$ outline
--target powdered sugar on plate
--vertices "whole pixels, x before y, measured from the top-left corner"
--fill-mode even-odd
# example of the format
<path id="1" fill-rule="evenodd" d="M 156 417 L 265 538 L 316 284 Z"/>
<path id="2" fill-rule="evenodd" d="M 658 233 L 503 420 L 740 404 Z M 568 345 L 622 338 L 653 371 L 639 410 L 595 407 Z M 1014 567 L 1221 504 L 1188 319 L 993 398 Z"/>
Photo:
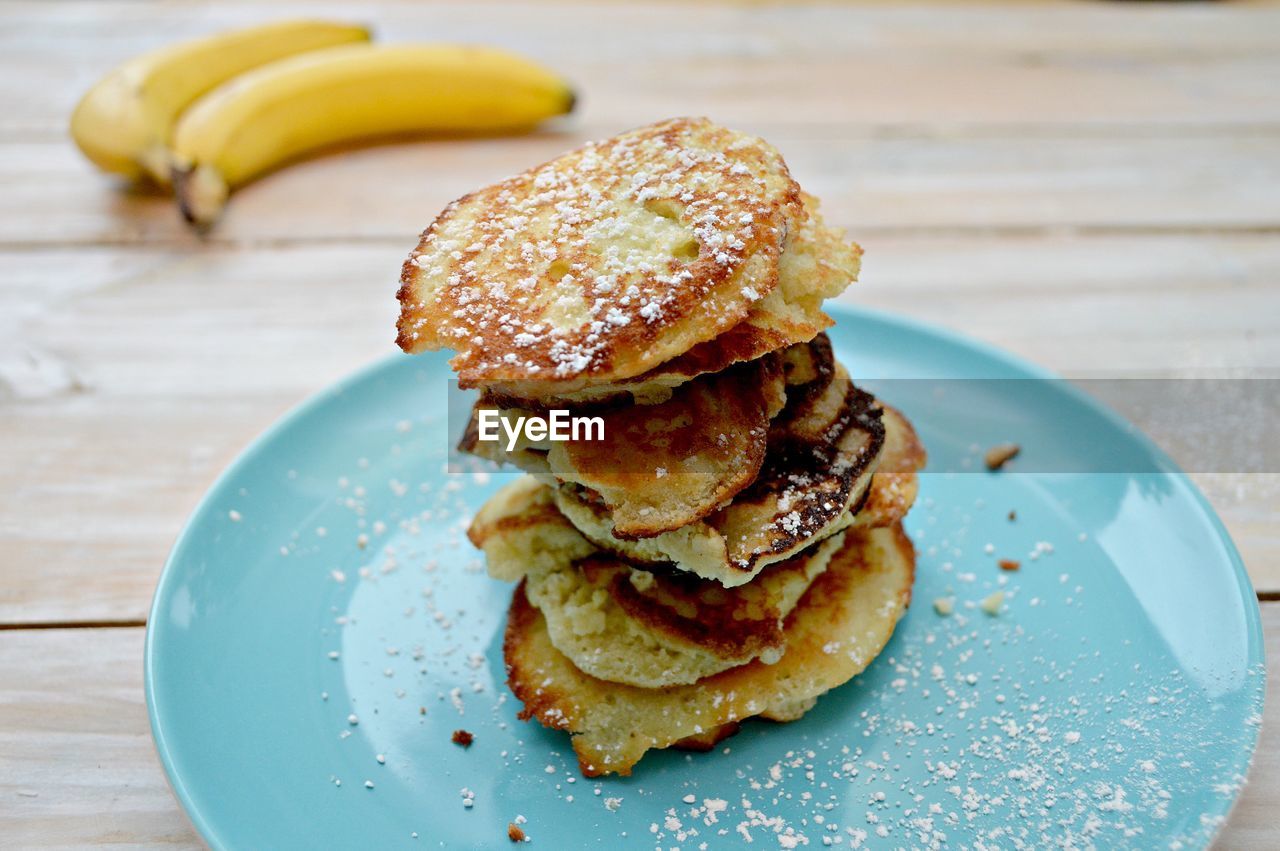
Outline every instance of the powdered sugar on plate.
<path id="1" fill-rule="evenodd" d="M 710 753 L 651 752 L 628 778 L 582 778 L 567 735 L 518 720 L 519 705 L 506 688 L 500 643 L 511 586 L 490 580 L 464 533 L 473 511 L 508 477 L 477 465 L 446 473 L 445 358 L 431 356 L 380 366 L 295 416 L 232 471 L 170 565 L 152 625 L 157 655 L 176 646 L 168 671 L 200 665 L 211 717 L 235 733 L 218 739 L 220 756 L 238 768 L 236 789 L 191 768 L 208 739 L 183 739 L 182 681 L 165 680 L 151 693 L 184 788 L 242 795 L 240 810 L 284 787 L 307 814 L 324 815 L 327 845 L 403 844 L 504 847 L 514 817 L 540 847 L 738 848 L 750 837 L 752 847 L 1186 848 L 1206 846 L 1244 779 L 1259 723 L 1264 680 L 1251 613 L 1221 538 L 1177 476 L 1032 476 L 1015 469 L 1044 445 L 1034 422 L 1018 427 L 1024 455 L 1003 471 L 927 475 L 906 527 L 919 552 L 913 605 L 884 652 L 859 678 L 823 697 L 807 716 L 792 724 L 750 722 Z M 992 441 L 920 415 L 914 419 L 940 470 L 961 468 L 945 457 Z M 858 346 L 888 322 L 846 315 L 832 335 L 864 367 L 899 355 Z M 893 326 L 901 351 L 927 351 L 919 334 Z M 295 840 L 316 827 L 273 812 Z M 243 821 L 204 813 L 222 831 L 235 831 Z M 467 749 L 450 741 L 459 728 L 475 735 Z M 890 398 L 913 415 L 911 399 Z"/>
<path id="2" fill-rule="evenodd" d="M 1221 806 L 1243 783 L 1242 747 L 1257 734 L 1263 671 L 1188 671 L 1152 631 L 1136 628 L 1118 641 L 1094 627 L 1104 619 L 1141 617 L 1141 606 L 1094 541 L 1030 494 L 1024 478 L 928 477 L 907 528 L 919 549 L 915 603 L 886 651 L 860 678 L 824 697 L 805 720 L 787 725 L 751 722 L 712 754 L 654 753 L 628 778 L 580 779 L 567 737 L 521 722 L 503 681 L 500 635 L 510 588 L 489 580 L 463 533 L 474 507 L 508 478 L 485 471 L 435 476 L 440 460 L 408 462 L 403 444 L 426 430 L 398 428 L 388 439 L 400 449 L 345 472 L 320 523 L 351 545 L 334 560 L 332 547 L 310 552 L 300 546 L 306 535 L 287 542 L 298 581 L 322 583 L 333 602 L 318 628 L 317 659 L 342 651 L 323 681 L 336 728 L 358 729 L 340 747 L 373 749 L 415 774 L 443 773 L 463 794 L 467 818 L 507 819 L 500 801 L 515 790 L 542 804 L 542 819 L 586 819 L 592 834 L 621 841 L 638 836 L 661 848 L 772 847 L 1144 847 L 1157 836 L 1161 847 L 1202 847 L 1217 828 Z M 1210 707 L 1230 687 L 1249 693 L 1251 707 L 1229 723 Z M 461 715 L 477 737 L 471 749 L 444 748 Z M 1028 554 L 1021 571 L 1001 570 L 984 545 L 996 551 Z M 351 776 L 355 770 L 336 763 L 323 776 Z M 539 823 L 539 841 L 550 842 L 555 826 Z M 1017 524 L 996 507 L 1017 504 Z M 574 795 L 576 784 L 587 785 L 586 803 Z"/>

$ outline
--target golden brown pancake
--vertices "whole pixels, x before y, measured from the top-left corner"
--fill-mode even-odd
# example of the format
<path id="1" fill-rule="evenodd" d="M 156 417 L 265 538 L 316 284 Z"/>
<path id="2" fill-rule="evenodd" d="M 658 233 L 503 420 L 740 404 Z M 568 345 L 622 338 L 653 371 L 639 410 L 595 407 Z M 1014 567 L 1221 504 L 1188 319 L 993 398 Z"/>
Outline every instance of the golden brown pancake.
<path id="1" fill-rule="evenodd" d="M 639 568 L 595 548 L 558 512 L 550 499 L 551 488 L 525 476 L 501 489 L 479 512 L 467 533 L 474 544 L 484 551 L 490 575 L 508 582 L 526 578 L 529 599 L 545 613 L 554 645 L 585 671 L 603 679 L 650 687 L 687 683 L 757 658 L 775 662 L 783 648 L 782 619 L 791 611 L 815 577 L 821 574 L 840 544 L 838 535 L 763 571 L 756 581 L 730 590 L 668 565 Z"/>
<path id="2" fill-rule="evenodd" d="M 569 732 L 584 775 L 625 774 L 652 748 L 709 749 L 753 716 L 786 722 L 803 716 L 823 693 L 859 674 L 884 647 L 910 600 L 915 554 L 899 522 L 912 503 L 924 452 L 907 420 L 851 384 L 822 331 L 833 323 L 820 307 L 857 278 L 862 250 L 821 221 L 816 200 L 801 193 L 778 152 L 763 141 L 699 119 L 672 119 L 592 144 L 451 203 L 425 232 L 402 269 L 397 343 L 408 353 L 451 348 L 460 386 L 483 391 L 460 448 L 534 473 L 501 489 L 477 513 L 467 533 L 497 579 L 518 580 L 503 644 L 510 688 L 525 705 L 521 715 Z M 604 438 L 559 439 L 480 441 L 480 413 L 497 409 L 505 420 L 564 409 L 601 418 Z"/>
<path id="3" fill-rule="evenodd" d="M 779 257 L 790 233 L 803 227 L 805 215 L 799 189 L 778 152 L 763 140 L 729 130 L 704 119 L 679 118 L 654 124 L 584 147 L 449 204 L 426 231 L 403 268 L 397 342 L 407 353 L 449 347 L 457 353 L 451 362 L 463 387 L 506 381 L 621 380 L 637 376 L 740 324 L 778 285 Z"/>
<path id="4" fill-rule="evenodd" d="M 881 459 L 865 501 L 855 516 L 853 525 L 863 528 L 884 526 L 897 522 L 905 517 L 915 501 L 918 489 L 917 472 L 923 469 L 927 462 L 926 452 L 914 429 L 906 418 L 896 409 L 886 406 L 883 415 L 886 437 Z"/>
<path id="5" fill-rule="evenodd" d="M 835 362 L 828 337 L 820 333 L 812 340 L 717 374 L 709 374 L 681 387 L 666 403 L 592 412 L 604 421 L 605 442 L 529 443 L 522 440 L 513 449 L 504 441 L 479 441 L 479 413 L 490 405 L 483 400 L 476 405 L 458 449 L 501 463 L 511 463 L 548 483 L 561 482 L 583 486 L 583 496 L 609 517 L 611 536 L 638 540 L 687 526 L 720 505 L 756 478 L 764 459 L 765 433 L 759 429 L 761 414 L 778 415 L 767 436 L 775 445 L 791 440 L 829 441 L 840 437 L 833 427 L 843 425 L 848 391 L 847 377 Z M 498 409 L 505 419 L 534 413 L 524 409 Z M 674 435 L 662 423 L 680 423 Z"/>
<path id="6" fill-rule="evenodd" d="M 788 404 L 799 404 L 808 398 L 823 391 L 834 374 L 835 362 L 833 350 L 827 333 L 820 333 L 807 343 L 790 346 L 781 352 L 785 380 L 788 388 Z"/>
<path id="7" fill-rule="evenodd" d="M 826 335 L 822 334 L 809 344 L 791 347 L 782 353 L 787 384 L 787 401 L 783 409 L 771 424 L 770 442 L 774 444 L 831 443 L 838 439 L 852 414 L 850 410 L 852 386 L 847 371 L 834 360 Z"/>
<path id="8" fill-rule="evenodd" d="M 471 543 L 485 552 L 488 571 L 494 578 L 506 581 L 517 581 L 529 573 L 559 569 L 598 551 L 564 517 L 554 504 L 552 489 L 532 478 L 524 476 L 498 490 L 477 512 L 466 533 Z"/>
<path id="9" fill-rule="evenodd" d="M 755 482 L 725 507 L 706 520 L 725 540 L 729 565 L 749 578 L 759 572 L 760 567 L 784 558 L 839 530 L 844 517 L 855 512 L 867 493 L 882 452 L 884 433 L 881 410 L 872 397 L 849 384 L 850 395 L 843 413 L 850 418 L 831 427 L 840 431 L 829 442 L 780 442 L 771 446 L 767 462 Z"/>
<path id="10" fill-rule="evenodd" d="M 817 211 L 817 200 L 805 195 L 806 221 L 790 234 L 779 262 L 779 287 L 753 306 L 745 320 L 710 340 L 699 343 L 686 352 L 633 378 L 612 382 L 586 378 L 563 381 L 492 381 L 485 384 L 485 402 L 499 407 L 537 409 L 553 407 L 595 408 L 631 404 L 654 404 L 666 401 L 675 387 L 698 376 L 721 371 L 734 364 L 755 359 L 789 346 L 797 350 L 833 323 L 821 309 L 822 300 L 839 294 L 858 277 L 861 249 L 854 243 L 846 242 L 840 232 L 825 225 Z"/>
<path id="11" fill-rule="evenodd" d="M 604 440 L 584 439 L 519 446 L 509 451 L 504 443 L 478 440 L 478 406 L 459 448 L 497 461 L 508 461 L 543 478 L 585 487 L 610 512 L 615 535 L 633 538 L 649 537 L 698 521 L 755 480 L 764 461 L 770 421 L 785 404 L 785 381 L 779 357 L 770 355 L 682 385 L 668 401 L 658 405 L 630 406 L 596 413 L 604 422 Z"/>
<path id="12" fill-rule="evenodd" d="M 687 685 L 650 690 L 601 680 L 582 672 L 552 644 L 544 616 L 528 601 L 523 585 L 516 590 L 509 612 L 504 651 L 510 688 L 525 705 L 520 717 L 538 719 L 544 726 L 569 732 L 583 774 L 590 777 L 611 773 L 628 775 L 646 751 L 691 741 L 700 745 L 742 719 L 774 713 L 783 718 L 798 717 L 814 699 L 862 672 L 883 649 L 909 602 L 914 568 L 914 549 L 899 524 L 889 528 L 854 532 L 785 621 L 786 651 L 775 665 L 754 661 Z"/>
<path id="13" fill-rule="evenodd" d="M 731 589 L 674 569 L 640 569 L 602 552 L 553 571 L 530 571 L 524 586 L 529 601 L 543 612 L 553 645 L 581 670 L 600 679 L 648 688 L 687 684 L 758 658 L 769 664 L 780 659 L 786 644 L 782 619 L 792 610 L 813 581 L 824 571 L 842 542 L 838 535 L 786 561 L 770 566 L 753 583 Z"/>
<path id="14" fill-rule="evenodd" d="M 924 466 L 925 454 L 910 423 L 895 409 L 877 406 L 864 394 L 846 382 L 832 382 L 831 386 L 850 394 L 846 412 L 854 411 L 835 447 L 839 451 L 814 453 L 804 444 L 773 443 L 760 476 L 723 508 L 696 523 L 641 540 L 628 540 L 612 533 L 608 509 L 579 489 L 564 486 L 555 492 L 556 504 L 573 525 L 597 546 L 638 564 L 674 563 L 680 568 L 732 588 L 750 582 L 765 566 L 787 558 L 809 546 L 856 523 L 863 528 L 890 525 L 904 517 L 916 496 L 916 471 Z M 797 422 L 804 428 L 813 423 L 803 415 Z"/>

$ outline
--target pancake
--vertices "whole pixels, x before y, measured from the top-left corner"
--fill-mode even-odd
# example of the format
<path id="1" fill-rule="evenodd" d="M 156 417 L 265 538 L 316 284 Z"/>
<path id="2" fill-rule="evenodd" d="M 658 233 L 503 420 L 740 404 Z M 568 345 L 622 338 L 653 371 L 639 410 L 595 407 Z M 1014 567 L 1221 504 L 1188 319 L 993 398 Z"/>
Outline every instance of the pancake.
<path id="1" fill-rule="evenodd" d="M 450 362 L 464 388 L 499 381 L 621 380 L 637 376 L 738 325 L 778 287 L 779 257 L 790 233 L 803 227 L 805 212 L 798 187 L 777 150 L 760 139 L 729 130 L 704 119 L 679 118 L 657 123 L 585 147 L 450 203 L 425 232 L 402 270 L 397 344 L 408 353 L 449 347 L 457 353 Z"/>
<path id="2" fill-rule="evenodd" d="M 914 550 L 900 525 L 851 534 L 785 621 L 786 651 L 777 663 L 750 662 L 688 685 L 649 689 L 608 682 L 582 672 L 552 644 L 545 617 L 529 602 L 523 583 L 516 591 L 508 615 L 504 647 L 510 689 L 524 703 L 521 718 L 537 718 L 544 726 L 569 732 L 583 775 L 590 777 L 611 773 L 628 775 L 647 750 L 688 742 L 702 744 L 728 726 L 757 715 L 793 719 L 808 709 L 809 702 L 862 672 L 884 647 L 910 601 L 914 564 Z"/>
<path id="3" fill-rule="evenodd" d="M 617 383 L 587 378 L 564 381 L 492 381 L 485 384 L 485 402 L 500 407 L 536 409 L 554 407 L 594 408 L 633 404 L 655 404 L 665 401 L 676 386 L 704 374 L 718 372 L 736 363 L 757 359 L 770 352 L 810 341 L 833 322 L 821 309 L 822 300 L 839 294 L 858 277 L 861 250 L 856 244 L 845 241 L 841 232 L 825 225 L 817 211 L 817 201 L 807 194 L 804 199 L 807 218 L 798 230 L 792 232 L 779 260 L 779 287 L 755 304 L 743 322 L 638 376 Z"/>
<path id="4" fill-rule="evenodd" d="M 529 601 L 543 613 L 554 646 L 579 669 L 599 679 L 648 688 L 687 684 L 759 658 L 767 664 L 777 662 L 785 648 L 783 621 L 841 545 L 839 535 L 801 554 L 771 567 L 751 583 L 731 590 L 675 569 L 643 570 L 606 554 L 593 555 L 558 570 L 529 572 L 524 588 Z"/>
<path id="5" fill-rule="evenodd" d="M 784 376 L 788 389 L 788 404 L 796 404 L 825 390 L 834 373 L 835 365 L 834 353 L 828 336 L 823 332 L 804 344 L 790 346 L 781 353 Z"/>
<path id="6" fill-rule="evenodd" d="M 505 581 L 517 581 L 527 574 L 561 569 L 596 552 L 597 548 L 584 538 L 555 506 L 551 488 L 529 477 L 523 476 L 497 491 L 476 513 L 466 533 L 472 544 L 485 553 L 488 572 L 492 577 Z"/>
<path id="7" fill-rule="evenodd" d="M 781 623 L 839 547 L 839 535 L 764 571 L 755 582 L 730 590 L 667 565 L 642 569 L 596 549 L 557 511 L 550 497 L 552 489 L 526 476 L 502 488 L 478 513 L 467 533 L 472 542 L 485 553 L 489 574 L 506 582 L 527 578 L 527 596 L 546 616 L 554 645 L 584 671 L 603 679 L 649 687 L 688 683 L 756 658 L 776 662 L 785 644 Z"/>
<path id="8" fill-rule="evenodd" d="M 834 442 L 848 423 L 851 384 L 847 370 L 835 361 L 826 335 L 822 334 L 809 344 L 789 348 L 783 352 L 783 368 L 787 389 L 786 405 L 770 425 L 770 441 L 774 446 L 785 444 Z"/>
<path id="9" fill-rule="evenodd" d="M 844 411 L 850 418 L 831 427 L 839 430 L 830 442 L 784 441 L 771 447 L 769 458 L 756 481 L 725 507 L 706 519 L 726 542 L 728 565 L 741 574 L 752 578 L 762 567 L 787 557 L 843 528 L 845 518 L 854 514 L 867 494 L 882 453 L 884 434 L 882 411 L 871 396 L 848 384 L 850 395 Z"/>
<path id="10" fill-rule="evenodd" d="M 853 527 L 870 528 L 890 525 L 904 518 L 914 503 L 918 489 L 917 473 L 925 467 L 927 460 L 926 452 L 914 429 L 906 418 L 896 409 L 885 406 L 882 419 L 885 425 L 885 444 L 881 459 L 865 501 L 853 519 Z"/>
<path id="11" fill-rule="evenodd" d="M 812 453 L 784 443 L 766 462 L 759 478 L 724 507 L 701 521 L 644 540 L 628 540 L 613 534 L 608 510 L 579 489 L 564 486 L 555 492 L 555 503 L 574 526 L 599 547 L 637 564 L 673 563 L 682 569 L 732 588 L 749 582 L 766 566 L 788 558 L 812 544 L 855 524 L 867 528 L 891 525 L 901 519 L 910 508 L 916 493 L 916 471 L 924 466 L 925 455 L 912 426 L 898 411 L 887 407 L 868 407 L 869 397 L 846 383 L 843 389 L 860 394 L 854 397 L 865 420 L 854 418 L 834 447 L 839 451 Z M 876 432 L 880 429 L 882 448 L 876 449 Z M 801 426 L 812 423 L 801 417 Z"/>
<path id="12" fill-rule="evenodd" d="M 648 406 L 632 406 L 598 413 L 604 421 L 604 439 L 520 444 L 510 450 L 500 442 L 478 440 L 478 405 L 459 448 L 492 460 L 507 461 L 544 479 L 572 483 L 588 489 L 612 516 L 614 535 L 632 538 L 650 537 L 692 523 L 706 516 L 756 479 L 765 458 L 770 422 L 785 404 L 785 378 L 779 357 L 769 356 L 685 384 L 665 403 Z"/>

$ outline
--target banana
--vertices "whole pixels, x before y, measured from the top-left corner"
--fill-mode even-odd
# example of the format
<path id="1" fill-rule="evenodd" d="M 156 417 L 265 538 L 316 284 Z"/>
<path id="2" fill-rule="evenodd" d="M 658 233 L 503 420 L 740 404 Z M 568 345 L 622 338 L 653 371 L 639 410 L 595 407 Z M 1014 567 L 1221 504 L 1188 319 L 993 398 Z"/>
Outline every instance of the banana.
<path id="1" fill-rule="evenodd" d="M 208 225 L 220 214 L 230 191 L 291 160 L 325 147 L 366 139 L 411 134 L 455 132 L 474 133 L 526 130 L 550 117 L 571 111 L 575 94 L 562 79 L 538 64 L 499 49 L 452 45 L 376 45 L 360 44 L 329 48 L 295 56 L 246 72 L 193 104 L 178 120 L 172 139 L 175 189 L 183 215 L 193 224 Z"/>
<path id="2" fill-rule="evenodd" d="M 166 47 L 128 61 L 107 75 L 82 98 L 71 117 L 70 133 L 81 151 L 101 169 L 131 178 L 151 177 L 163 185 L 169 182 L 170 164 L 166 150 L 175 118 L 196 99 L 244 71 L 293 54 L 353 42 L 367 42 L 372 36 L 366 27 L 317 21 L 300 20 L 280 22 L 216 35 Z"/>

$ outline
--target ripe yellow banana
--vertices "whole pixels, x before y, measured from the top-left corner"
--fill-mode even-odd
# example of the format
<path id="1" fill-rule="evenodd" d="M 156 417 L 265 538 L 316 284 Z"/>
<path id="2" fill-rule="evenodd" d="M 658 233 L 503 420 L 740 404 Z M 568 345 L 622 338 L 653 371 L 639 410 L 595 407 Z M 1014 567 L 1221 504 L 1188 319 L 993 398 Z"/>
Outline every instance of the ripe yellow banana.
<path id="1" fill-rule="evenodd" d="M 101 169 L 133 178 L 149 176 L 166 185 L 171 173 L 166 150 L 174 120 L 191 102 L 244 71 L 297 53 L 354 42 L 367 42 L 371 35 L 365 27 L 308 20 L 286 21 L 220 34 L 163 48 L 124 63 L 93 87 L 80 101 L 71 118 L 71 135 L 83 153 Z"/>
<path id="2" fill-rule="evenodd" d="M 575 94 L 561 78 L 538 64 L 499 49 L 451 45 L 359 45 L 328 48 L 284 59 L 243 74 L 196 102 L 179 120 L 173 133 L 174 183 L 182 213 L 193 223 L 207 225 L 217 218 L 231 190 L 288 161 L 322 148 L 358 140 L 408 134 L 526 130 L 550 117 L 571 111 Z"/>

